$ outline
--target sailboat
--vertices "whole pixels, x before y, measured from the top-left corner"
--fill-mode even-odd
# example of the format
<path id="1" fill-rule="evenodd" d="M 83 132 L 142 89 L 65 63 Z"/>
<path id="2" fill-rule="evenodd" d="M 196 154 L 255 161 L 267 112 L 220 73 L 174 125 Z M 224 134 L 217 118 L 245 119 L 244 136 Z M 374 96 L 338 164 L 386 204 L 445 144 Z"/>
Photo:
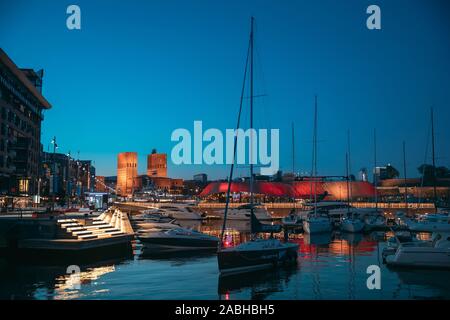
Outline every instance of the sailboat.
<path id="1" fill-rule="evenodd" d="M 364 219 L 365 223 L 364 231 L 369 232 L 375 230 L 382 230 L 386 228 L 387 222 L 385 217 L 378 207 L 378 192 L 377 187 L 378 183 L 377 181 L 377 177 L 374 170 L 374 185 L 375 210 L 370 214 L 366 215 Z M 376 129 L 374 129 L 374 169 L 376 171 L 377 163 L 377 148 Z"/>
<path id="2" fill-rule="evenodd" d="M 234 247 L 228 248 L 224 247 L 224 238 L 230 197 L 230 193 L 237 147 L 237 135 L 234 136 L 234 148 L 233 159 L 230 170 L 222 231 L 219 247 L 217 255 L 218 259 L 218 265 L 221 276 L 270 268 L 275 267 L 281 264 L 296 262 L 297 258 L 298 244 L 283 242 L 273 238 L 273 233 L 281 231 L 281 225 L 266 225 L 259 222 L 253 211 L 254 198 L 253 191 L 254 178 L 253 171 L 253 161 L 250 161 L 250 212 L 252 240 L 242 243 Z M 250 130 L 253 129 L 253 60 L 254 34 L 253 28 L 254 24 L 254 19 L 252 16 L 249 46 L 244 74 L 244 79 L 241 93 L 240 106 L 238 115 L 237 128 L 239 128 L 246 81 L 248 63 L 250 63 Z M 256 238 L 256 233 L 271 233 L 270 239 L 262 239 Z M 252 134 L 249 139 L 253 139 Z"/>
<path id="3" fill-rule="evenodd" d="M 446 212 L 440 213 L 441 212 L 438 207 L 437 195 L 436 178 L 435 167 L 436 169 L 435 156 L 435 147 L 434 124 L 434 120 L 433 109 L 431 109 L 431 118 L 432 150 L 433 181 L 433 188 L 435 209 L 435 213 L 430 214 L 426 214 L 421 216 L 417 219 L 405 219 L 405 223 L 409 230 L 417 232 L 450 232 L 450 216 Z"/>
<path id="4" fill-rule="evenodd" d="M 311 183 L 314 183 L 314 209 L 310 212 L 308 214 L 307 218 L 303 222 L 303 228 L 304 232 L 311 234 L 317 233 L 330 232 L 332 228 L 332 225 L 329 217 L 326 213 L 322 214 L 322 211 L 318 211 L 317 206 L 317 182 L 316 178 L 317 174 L 317 95 L 315 98 L 314 127 L 313 136 L 313 153 L 311 178 Z M 312 190 L 312 184 L 311 187 Z"/>
<path id="5" fill-rule="evenodd" d="M 349 163 L 350 141 L 348 144 L 348 152 L 346 155 L 346 168 L 347 202 L 348 203 L 347 210 L 347 215 L 341 222 L 341 230 L 345 232 L 355 233 L 362 232 L 364 228 L 365 224 L 362 219 L 358 215 L 356 212 L 355 214 L 356 208 L 351 208 L 350 203 L 350 190 L 349 167 Z"/>

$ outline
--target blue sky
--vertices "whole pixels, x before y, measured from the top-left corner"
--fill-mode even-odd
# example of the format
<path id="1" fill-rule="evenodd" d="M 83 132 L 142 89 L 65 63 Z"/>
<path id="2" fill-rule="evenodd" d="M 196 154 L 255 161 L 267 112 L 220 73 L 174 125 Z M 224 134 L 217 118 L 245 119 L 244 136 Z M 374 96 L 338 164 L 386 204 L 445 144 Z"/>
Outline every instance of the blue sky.
<path id="1" fill-rule="evenodd" d="M 171 132 L 177 128 L 193 129 L 193 120 L 202 120 L 205 128 L 233 128 L 235 124 L 248 40 L 250 15 L 256 17 L 256 50 L 255 93 L 268 95 L 257 99 L 255 107 L 255 124 L 259 127 L 280 129 L 280 152 L 281 170 L 291 170 L 291 121 L 296 127 L 296 167 L 302 171 L 310 171 L 314 94 L 319 96 L 319 134 L 318 173 L 333 175 L 344 173 L 347 129 L 351 130 L 352 167 L 354 174 L 362 167 L 371 167 L 373 163 L 373 129 L 378 128 L 378 164 L 390 163 L 402 169 L 401 143 L 406 140 L 409 175 L 417 175 L 417 167 L 424 160 L 430 105 L 435 107 L 438 165 L 449 165 L 450 71 L 450 7 L 447 1 L 392 0 L 304 1 L 214 1 L 204 0 L 98 1 L 0 0 L 0 45 L 19 67 L 45 68 L 44 94 L 54 107 L 45 113 L 42 132 L 42 142 L 46 150 L 52 137 L 56 134 L 62 152 L 80 152 L 80 158 L 94 160 L 99 175 L 115 175 L 117 154 L 122 151 L 139 152 L 139 172 L 145 172 L 146 156 L 153 148 L 169 154 L 175 143 L 170 141 Z M 225 166 L 175 166 L 169 162 L 169 176 L 189 178 L 195 173 L 204 172 L 215 178 L 228 176 Z M 66 7 L 71 4 L 80 5 L 82 17 L 82 30 L 70 31 L 66 28 Z M 371 31 L 366 28 L 366 9 L 372 3 L 381 7 L 382 30 Z"/>

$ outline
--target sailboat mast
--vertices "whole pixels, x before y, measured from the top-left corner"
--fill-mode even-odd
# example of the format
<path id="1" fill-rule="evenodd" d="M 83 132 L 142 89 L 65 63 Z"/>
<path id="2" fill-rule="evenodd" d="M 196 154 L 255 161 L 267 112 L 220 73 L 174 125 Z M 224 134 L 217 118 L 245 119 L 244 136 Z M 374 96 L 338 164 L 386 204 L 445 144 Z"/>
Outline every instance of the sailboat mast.
<path id="1" fill-rule="evenodd" d="M 314 122 L 314 132 L 313 145 L 314 143 L 313 152 L 313 159 L 314 163 L 313 167 L 314 183 L 314 213 L 316 217 L 317 215 L 317 94 L 315 97 L 315 101 Z"/>
<path id="2" fill-rule="evenodd" d="M 250 196 L 251 212 L 253 215 L 253 210 L 254 196 L 253 191 L 254 185 L 254 176 L 253 169 L 254 171 L 253 163 L 254 159 L 253 158 L 253 141 L 254 137 L 253 136 L 253 63 L 254 31 L 254 17 L 251 17 L 251 22 L 250 45 Z"/>
<path id="3" fill-rule="evenodd" d="M 377 142 L 376 133 L 376 129 L 374 129 L 374 185 L 375 191 L 374 189 L 375 195 L 375 201 L 376 211 L 378 211 L 378 192 L 377 188 L 378 182 L 376 169 L 377 167 Z"/>
<path id="4" fill-rule="evenodd" d="M 291 126 L 292 128 L 292 172 L 295 179 L 295 143 L 294 138 L 295 140 L 294 128 L 294 124 L 293 121 Z"/>
<path id="5" fill-rule="evenodd" d="M 229 206 L 231 190 L 231 186 L 233 179 L 234 166 L 236 157 L 237 149 L 237 142 L 238 136 L 236 133 L 234 137 L 233 154 L 233 158 L 230 169 L 230 173 L 228 181 L 225 209 L 224 212 L 224 216 L 221 234 L 219 245 L 219 250 L 222 246 L 222 242 L 224 237 L 226 227 L 227 215 Z M 246 85 L 249 57 L 250 45 L 247 52 L 246 61 L 244 71 L 244 75 L 241 92 L 239 109 L 236 127 L 236 131 L 237 133 L 240 126 L 240 121 L 241 117 L 244 98 L 245 89 Z"/>
<path id="6" fill-rule="evenodd" d="M 351 172 L 351 158 L 350 135 L 350 129 L 348 129 L 347 134 L 347 139 L 348 157 L 348 169 L 347 176 L 348 178 L 351 176 L 349 176 Z M 350 183 L 349 184 L 349 191 L 348 189 L 350 199 L 352 199 L 352 187 Z"/>
<path id="7" fill-rule="evenodd" d="M 350 211 L 350 191 L 349 174 L 349 157 L 347 152 L 346 154 L 346 159 L 345 157 L 346 163 L 346 175 L 347 193 L 347 215 Z M 352 217 L 353 219 L 353 214 Z"/>
<path id="8" fill-rule="evenodd" d="M 404 199 L 405 203 L 406 213 L 408 213 L 408 208 L 407 191 L 407 183 L 406 158 L 406 150 L 405 141 L 403 141 L 403 160 L 404 178 L 404 183 L 405 191 L 404 189 L 405 194 Z"/>
<path id="9" fill-rule="evenodd" d="M 431 125 L 432 145 L 432 158 L 433 186 L 434 201 L 435 209 L 436 214 L 437 212 L 437 198 L 436 179 L 436 175 L 435 156 L 435 143 L 434 124 L 434 119 L 433 108 L 431 108 Z"/>

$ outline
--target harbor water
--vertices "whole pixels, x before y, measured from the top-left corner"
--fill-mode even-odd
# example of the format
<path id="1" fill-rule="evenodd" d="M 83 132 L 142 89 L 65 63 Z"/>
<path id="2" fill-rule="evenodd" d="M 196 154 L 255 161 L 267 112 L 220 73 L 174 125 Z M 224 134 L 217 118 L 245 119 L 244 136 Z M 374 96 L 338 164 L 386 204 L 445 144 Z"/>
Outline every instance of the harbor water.
<path id="1" fill-rule="evenodd" d="M 291 235 L 291 240 L 299 244 L 298 265 L 223 278 L 219 276 L 217 259 L 214 253 L 153 255 L 143 254 L 139 242 L 134 242 L 132 252 L 128 255 L 119 254 L 107 258 L 91 257 L 90 261 L 55 261 L 31 260 L 30 259 L 0 256 L 0 299 L 223 299 L 389 299 L 450 299 L 450 271 L 441 270 L 407 269 L 390 269 L 383 264 L 381 256 L 387 236 L 385 232 L 376 232 L 369 234 L 349 234 L 334 232 L 311 237 L 303 234 Z M 230 241 L 235 244 L 248 238 L 248 223 L 234 221 L 228 233 Z M 218 234 L 221 225 L 220 221 L 202 223 L 185 221 L 181 225 L 196 228 L 210 234 Z M 368 274 L 367 268 L 374 265 L 379 266 L 381 271 L 381 288 L 370 290 L 367 285 Z M 79 284 L 68 271 L 69 266 L 80 267 Z M 430 235 L 419 235 L 424 238 Z"/>

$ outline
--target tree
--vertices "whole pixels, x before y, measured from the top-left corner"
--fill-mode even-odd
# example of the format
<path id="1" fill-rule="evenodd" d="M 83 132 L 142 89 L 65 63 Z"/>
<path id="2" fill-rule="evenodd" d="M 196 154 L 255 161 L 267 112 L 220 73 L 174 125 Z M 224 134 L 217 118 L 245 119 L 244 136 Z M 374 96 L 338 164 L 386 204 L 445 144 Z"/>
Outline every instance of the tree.
<path id="1" fill-rule="evenodd" d="M 446 167 L 442 166 L 434 168 L 432 165 L 427 164 L 423 164 L 417 168 L 420 174 L 423 178 L 424 184 L 433 184 L 434 182 L 434 178 L 439 179 L 446 178 L 450 178 L 450 170 Z"/>
<path id="2" fill-rule="evenodd" d="M 436 177 L 439 178 L 450 178 L 450 171 L 447 167 L 441 166 L 436 168 Z"/>
<path id="3" fill-rule="evenodd" d="M 391 165 L 387 165 L 386 168 L 386 173 L 387 179 L 394 179 L 398 177 L 399 177 L 399 172 L 396 168 Z"/>

